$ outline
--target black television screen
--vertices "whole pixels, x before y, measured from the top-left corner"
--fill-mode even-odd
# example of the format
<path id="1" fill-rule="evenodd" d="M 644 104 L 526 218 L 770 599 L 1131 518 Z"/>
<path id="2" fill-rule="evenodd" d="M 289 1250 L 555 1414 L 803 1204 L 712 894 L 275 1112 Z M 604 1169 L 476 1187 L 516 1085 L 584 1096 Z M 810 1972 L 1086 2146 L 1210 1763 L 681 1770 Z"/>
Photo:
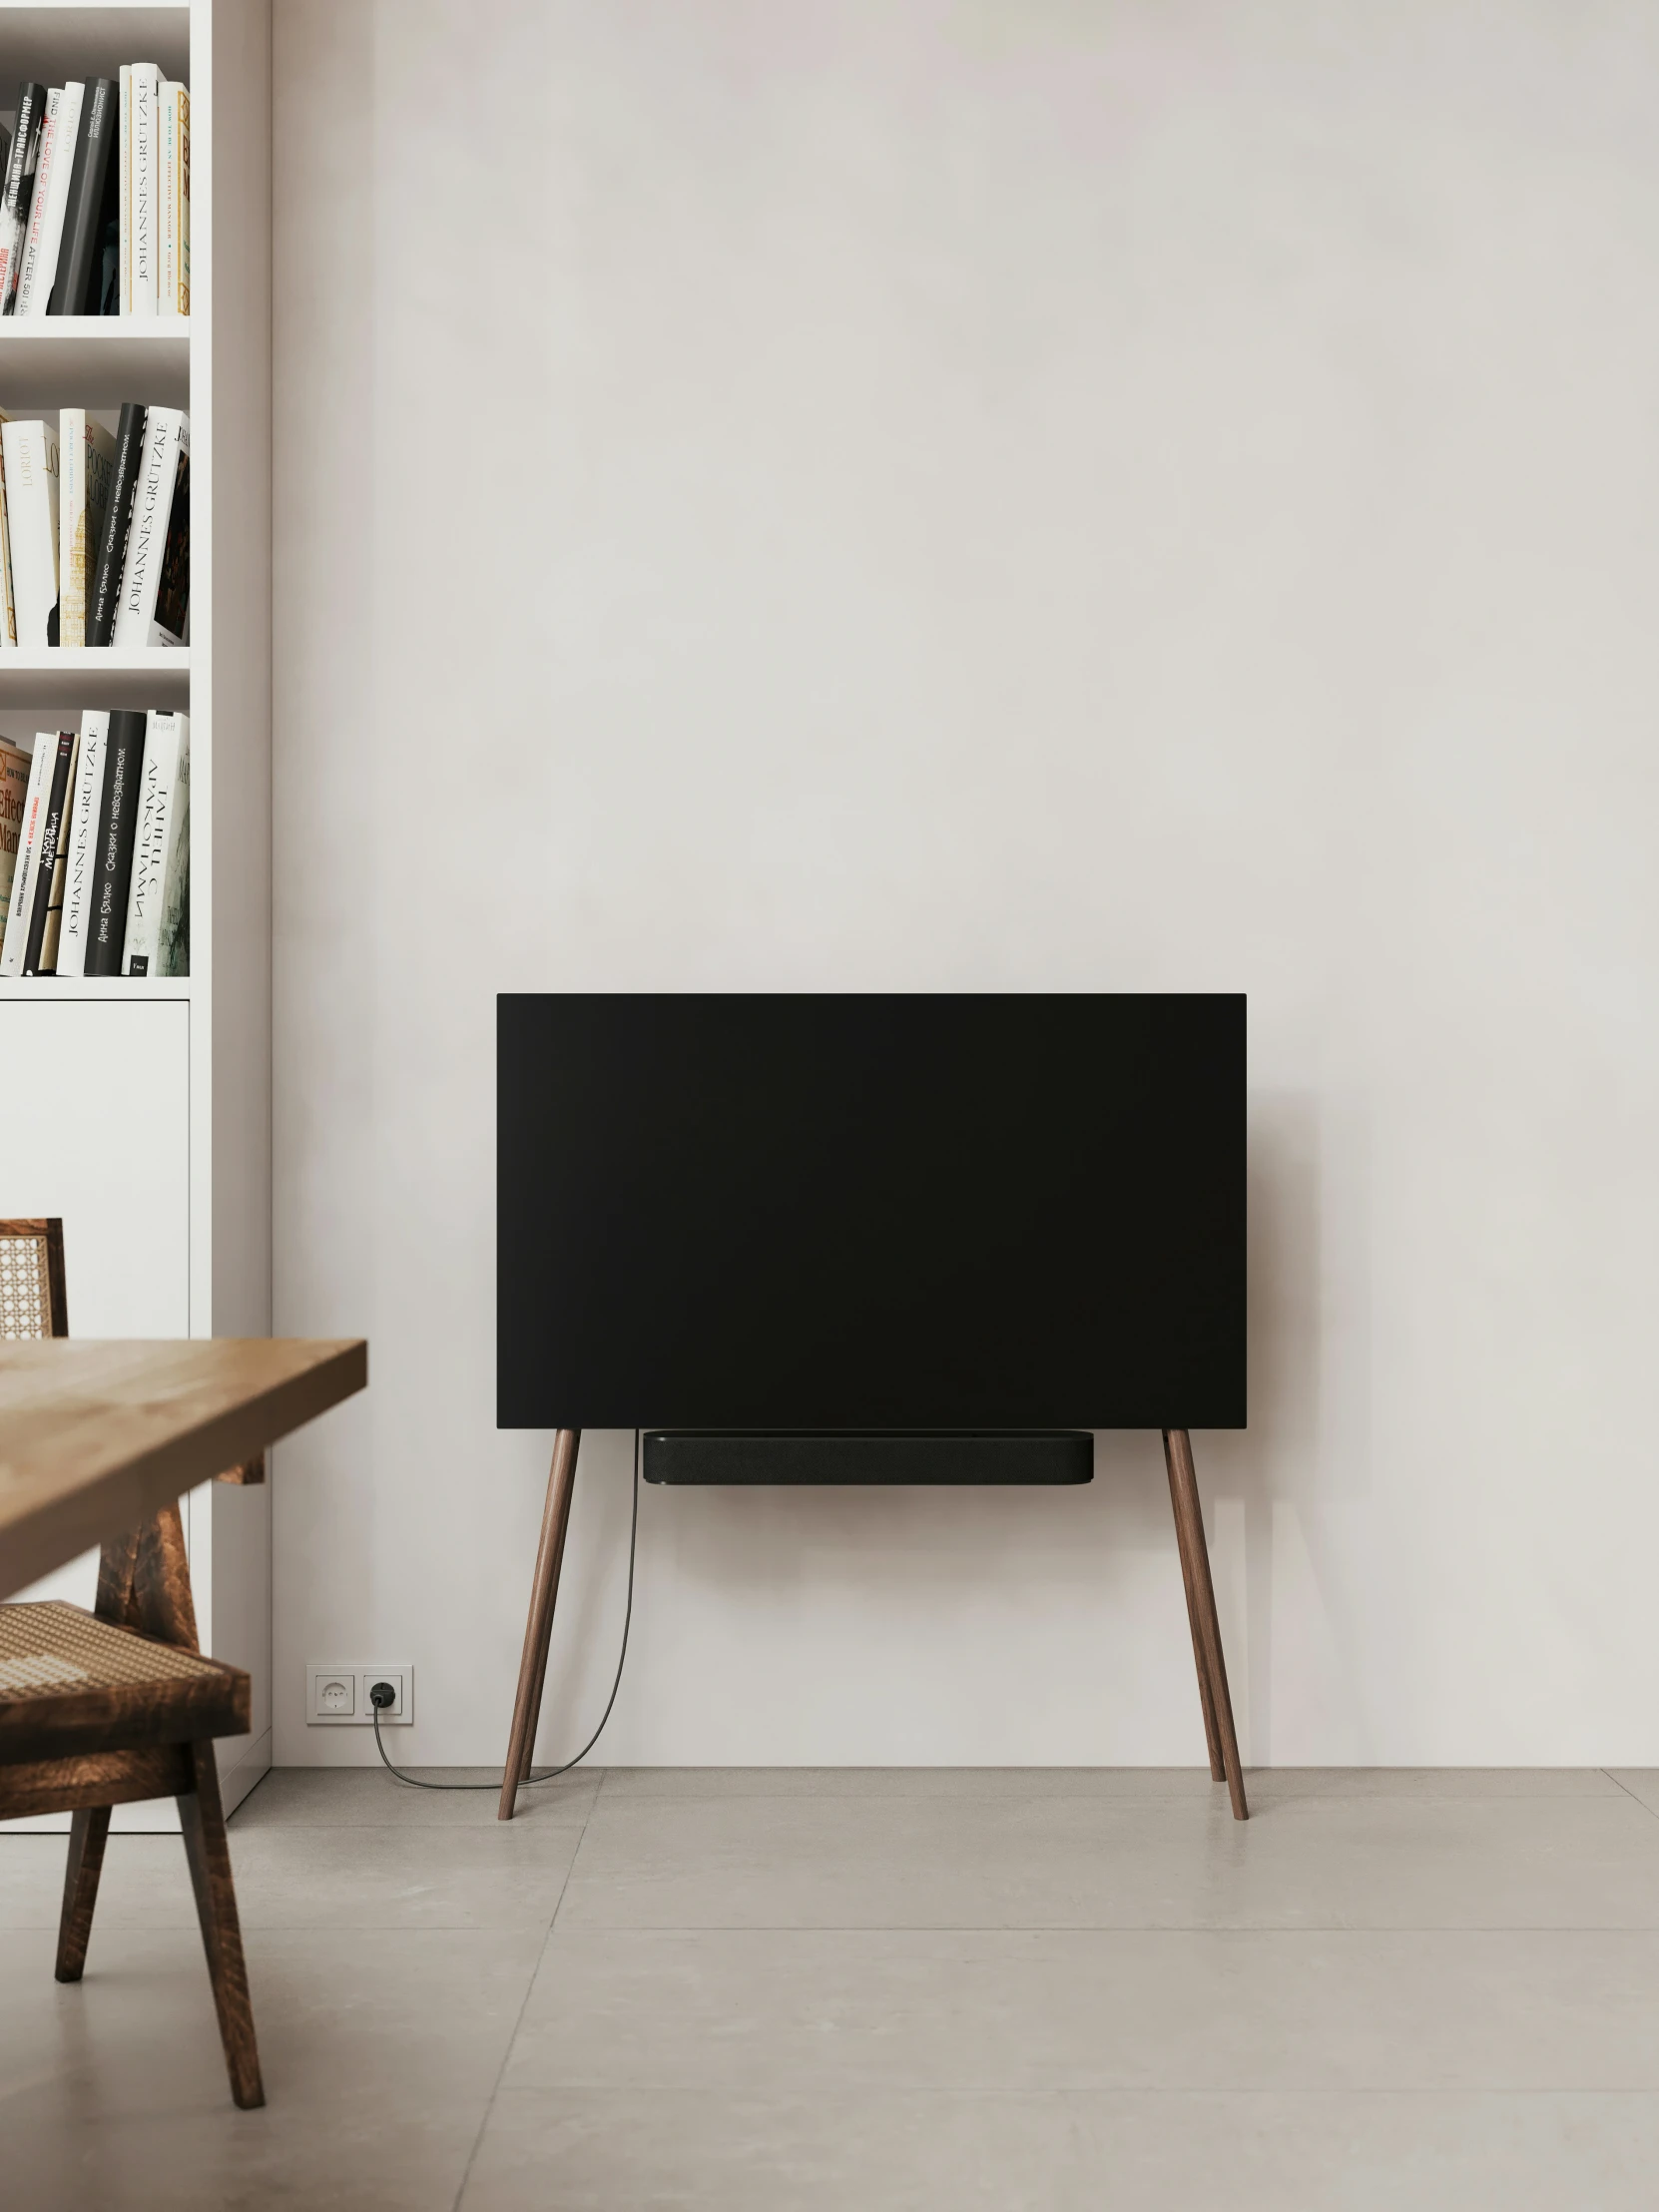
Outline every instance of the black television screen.
<path id="1" fill-rule="evenodd" d="M 1246 1004 L 1242 995 L 810 995 L 521 994 L 498 999 L 498 1420 L 502 1426 L 802 1430 L 942 1430 L 1242 1426 L 1246 1417 Z"/>

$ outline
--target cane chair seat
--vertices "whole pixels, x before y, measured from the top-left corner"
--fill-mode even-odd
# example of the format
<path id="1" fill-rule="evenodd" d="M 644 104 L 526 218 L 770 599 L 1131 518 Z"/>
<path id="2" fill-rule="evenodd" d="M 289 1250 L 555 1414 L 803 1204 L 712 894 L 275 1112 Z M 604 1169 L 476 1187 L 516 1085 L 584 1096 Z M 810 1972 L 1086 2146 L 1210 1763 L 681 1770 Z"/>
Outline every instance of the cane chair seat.
<path id="1" fill-rule="evenodd" d="M 188 1650 L 156 1641 L 60 1601 L 0 1604 L 0 1761 L 10 1756 L 40 1759 L 247 1732 L 251 1724 L 251 1683 L 246 1673 Z"/>

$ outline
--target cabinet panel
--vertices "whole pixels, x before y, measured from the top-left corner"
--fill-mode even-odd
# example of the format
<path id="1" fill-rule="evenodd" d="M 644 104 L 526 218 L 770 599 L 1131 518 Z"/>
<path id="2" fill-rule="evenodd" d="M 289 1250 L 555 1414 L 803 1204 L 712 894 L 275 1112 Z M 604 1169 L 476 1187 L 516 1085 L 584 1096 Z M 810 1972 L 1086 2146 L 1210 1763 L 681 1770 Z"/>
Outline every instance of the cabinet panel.
<path id="1" fill-rule="evenodd" d="M 176 1338 L 190 1334 L 189 1003 L 180 1000 L 124 1004 L 117 999 L 31 1003 L 11 997 L 0 1003 L 0 1216 L 61 1216 L 70 1334 L 98 1338 Z M 21 1595 L 62 1597 L 90 1605 L 96 1573 L 88 1555 Z"/>

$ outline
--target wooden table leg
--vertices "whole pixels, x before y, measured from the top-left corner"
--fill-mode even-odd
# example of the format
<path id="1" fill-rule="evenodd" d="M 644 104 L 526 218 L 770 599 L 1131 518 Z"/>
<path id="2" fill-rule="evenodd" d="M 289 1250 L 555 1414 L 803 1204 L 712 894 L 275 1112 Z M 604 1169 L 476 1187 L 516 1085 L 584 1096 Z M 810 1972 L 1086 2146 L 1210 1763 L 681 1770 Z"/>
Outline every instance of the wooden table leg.
<path id="1" fill-rule="evenodd" d="M 1200 1664 L 1201 1694 L 1208 1684 L 1207 1723 L 1213 1720 L 1235 1818 L 1242 1821 L 1249 1817 L 1214 1594 L 1210 1564 L 1189 1434 L 1184 1428 L 1164 1431 L 1172 1502 L 1185 1573 L 1190 1562 L 1189 1598 Z M 1212 1744 L 1212 1770 L 1215 1774 L 1215 1748 Z"/>
<path id="2" fill-rule="evenodd" d="M 500 1821 L 513 1819 L 518 1785 L 529 1773 L 544 1683 L 556 1598 L 571 1504 L 581 1430 L 558 1429 L 555 1436 L 514 1709 L 498 1812 Z"/>

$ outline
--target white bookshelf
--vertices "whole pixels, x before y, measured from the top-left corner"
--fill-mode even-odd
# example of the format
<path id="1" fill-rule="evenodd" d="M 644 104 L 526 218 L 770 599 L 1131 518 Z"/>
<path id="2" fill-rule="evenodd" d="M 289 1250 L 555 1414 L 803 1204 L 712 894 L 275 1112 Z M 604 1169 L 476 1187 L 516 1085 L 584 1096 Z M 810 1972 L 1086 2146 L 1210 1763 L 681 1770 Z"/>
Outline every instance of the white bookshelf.
<path id="1" fill-rule="evenodd" d="M 188 406 L 192 420 L 191 646 L 186 652 L 0 651 L 0 730 L 34 733 L 85 707 L 184 707 L 192 720 L 191 976 L 177 979 L 20 978 L 0 980 L 0 1066 L 9 1070 L 6 1141 L 0 1144 L 0 1214 L 64 1216 L 71 1332 L 77 1335 L 268 1335 L 271 1316 L 270 699 L 271 695 L 270 0 L 189 0 L 177 6 L 0 3 L 0 107 L 10 108 L 18 80 L 115 77 L 122 61 L 150 60 L 191 86 L 192 311 L 191 317 L 0 319 L 0 408 L 115 407 L 126 399 Z M 219 1747 L 228 1801 L 237 1803 L 270 1764 L 270 1491 L 209 1485 L 187 1501 L 187 1529 L 202 1644 L 254 1675 L 254 1734 Z M 65 1594 L 90 1599 L 91 1568 L 66 1569 Z M 162 1809 L 134 1808 L 128 1825 L 163 1825 Z M 24 1107 L 16 1108 L 15 1069 L 28 1068 Z M 110 1144 L 88 1142 L 101 1117 Z"/>
<path id="2" fill-rule="evenodd" d="M 117 707 L 189 709 L 191 705 L 191 651 L 70 648 L 39 650 L 0 650 L 0 718 L 14 726 L 26 723 L 32 710 Z M 0 338 L 0 389 L 4 388 L 5 344 Z"/>

